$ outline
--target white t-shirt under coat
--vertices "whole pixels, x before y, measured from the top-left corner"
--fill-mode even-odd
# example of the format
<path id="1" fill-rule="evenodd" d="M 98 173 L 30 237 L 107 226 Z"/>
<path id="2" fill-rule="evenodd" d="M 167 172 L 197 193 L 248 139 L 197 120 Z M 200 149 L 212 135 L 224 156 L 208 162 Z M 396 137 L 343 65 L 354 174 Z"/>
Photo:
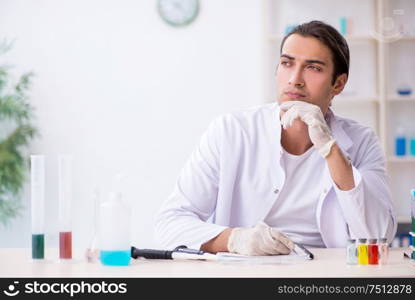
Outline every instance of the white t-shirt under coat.
<path id="1" fill-rule="evenodd" d="M 324 243 L 319 232 L 316 217 L 316 211 L 319 196 L 323 188 L 322 185 L 321 175 L 325 164 L 321 162 L 322 158 L 313 146 L 304 153 L 300 155 L 294 155 L 289 153 L 282 148 L 283 152 L 282 157 L 282 166 L 285 171 L 285 183 L 274 205 L 265 219 L 265 223 L 276 228 L 291 238 L 294 242 L 313 247 L 325 247 Z"/>

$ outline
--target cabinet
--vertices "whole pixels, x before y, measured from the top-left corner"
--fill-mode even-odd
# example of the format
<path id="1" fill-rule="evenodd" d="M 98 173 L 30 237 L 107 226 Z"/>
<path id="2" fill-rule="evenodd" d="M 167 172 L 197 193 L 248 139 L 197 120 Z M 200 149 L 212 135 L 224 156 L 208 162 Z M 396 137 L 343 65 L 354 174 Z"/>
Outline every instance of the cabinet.
<path id="1" fill-rule="evenodd" d="M 395 156 L 395 134 L 399 126 L 404 128 L 407 139 L 411 134 L 415 140 L 415 0 L 355 0 L 341 1 L 319 0 L 264 0 L 264 29 L 265 34 L 264 49 L 264 87 L 267 102 L 276 102 L 275 69 L 279 59 L 280 44 L 284 35 L 292 26 L 313 20 L 321 20 L 333 26 L 343 33 L 349 45 L 351 60 L 349 79 L 345 90 L 333 100 L 332 110 L 338 115 L 353 119 L 361 123 L 372 127 L 378 136 L 387 160 L 387 167 L 392 193 L 400 223 L 410 223 L 410 189 L 415 187 L 415 155 L 409 155 L 409 145 L 406 145 L 408 154 L 401 157 Z M 396 91 L 413 90 L 409 95 L 401 95 Z"/>

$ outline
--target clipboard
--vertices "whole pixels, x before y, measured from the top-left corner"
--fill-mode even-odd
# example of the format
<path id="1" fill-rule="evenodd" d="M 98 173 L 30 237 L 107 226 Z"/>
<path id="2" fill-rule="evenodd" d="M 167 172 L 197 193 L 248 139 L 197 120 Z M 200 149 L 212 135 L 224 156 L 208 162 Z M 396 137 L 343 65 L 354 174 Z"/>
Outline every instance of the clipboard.
<path id="1" fill-rule="evenodd" d="M 294 248 L 289 254 L 285 255 L 275 255 L 253 256 L 249 256 L 226 252 L 218 252 L 216 255 L 218 261 L 230 262 L 234 261 L 258 263 L 281 263 L 279 264 L 287 263 L 291 263 L 301 261 L 314 260 L 314 255 L 306 247 L 300 244 L 295 244 Z"/>

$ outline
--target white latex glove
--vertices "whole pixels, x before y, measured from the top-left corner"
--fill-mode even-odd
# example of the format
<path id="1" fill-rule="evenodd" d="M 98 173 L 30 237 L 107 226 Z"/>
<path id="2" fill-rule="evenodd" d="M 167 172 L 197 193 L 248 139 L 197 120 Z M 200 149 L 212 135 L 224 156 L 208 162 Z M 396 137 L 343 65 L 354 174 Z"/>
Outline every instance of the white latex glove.
<path id="1" fill-rule="evenodd" d="M 308 127 L 309 136 L 313 144 L 318 150 L 321 155 L 325 158 L 330 152 L 331 148 L 335 141 L 331 134 L 331 131 L 325 120 L 322 112 L 319 106 L 302 101 L 288 101 L 280 104 L 280 108 L 284 113 L 281 118 L 281 122 L 284 129 L 291 127 L 295 119 L 301 119 Z"/>
<path id="2" fill-rule="evenodd" d="M 294 243 L 286 236 L 284 234 L 262 222 L 259 222 L 254 228 L 234 228 L 231 232 L 228 242 L 228 250 L 231 252 L 246 255 L 265 255 L 288 254 L 294 247 Z"/>

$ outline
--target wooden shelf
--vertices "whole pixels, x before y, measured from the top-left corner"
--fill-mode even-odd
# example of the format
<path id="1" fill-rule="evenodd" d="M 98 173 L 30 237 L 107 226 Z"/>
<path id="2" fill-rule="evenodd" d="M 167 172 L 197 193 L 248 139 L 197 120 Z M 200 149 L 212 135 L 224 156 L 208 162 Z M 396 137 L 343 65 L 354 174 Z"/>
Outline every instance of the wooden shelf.
<path id="1" fill-rule="evenodd" d="M 411 217 L 409 216 L 398 216 L 397 219 L 398 223 L 411 223 Z"/>
<path id="2" fill-rule="evenodd" d="M 361 35 L 363 36 L 344 36 L 345 40 L 349 42 L 354 42 L 361 41 L 374 42 L 376 41 L 375 37 L 369 35 L 367 36 Z M 269 41 L 273 42 L 277 42 L 281 41 L 284 37 L 284 36 L 273 34 L 269 36 Z"/>
<path id="3" fill-rule="evenodd" d="M 361 41 L 376 42 L 376 38 L 373 36 L 370 35 L 366 36 L 345 36 L 343 37 L 347 40 L 345 41 L 352 42 Z"/>
<path id="4" fill-rule="evenodd" d="M 415 96 L 411 95 L 405 96 L 394 95 L 390 95 L 387 99 L 387 101 L 391 103 L 396 102 L 414 102 L 415 104 Z"/>
<path id="5" fill-rule="evenodd" d="M 351 35 L 349 36 L 347 35 L 342 36 L 349 42 L 364 41 L 372 42 L 376 42 L 377 40 L 375 36 L 369 35 L 357 35 L 355 36 Z M 278 41 L 282 40 L 285 35 L 272 34 L 268 37 L 270 41 Z M 415 41 L 415 36 L 411 35 L 409 36 L 404 36 L 400 37 L 393 41 Z"/>
<path id="6" fill-rule="evenodd" d="M 361 103 L 379 103 L 379 101 L 377 98 L 365 97 L 351 97 L 349 96 L 345 97 L 339 96 L 335 98 L 334 98 L 333 102 L 334 106 L 336 103 L 341 104 L 354 103 L 352 104 Z"/>
<path id="7" fill-rule="evenodd" d="M 411 156 L 407 155 L 407 156 L 400 157 L 394 156 L 389 156 L 387 160 L 388 162 L 395 163 L 415 163 L 415 156 Z"/>
<path id="8" fill-rule="evenodd" d="M 405 35 L 396 40 L 397 41 L 415 41 L 415 36 L 413 35 Z"/>

